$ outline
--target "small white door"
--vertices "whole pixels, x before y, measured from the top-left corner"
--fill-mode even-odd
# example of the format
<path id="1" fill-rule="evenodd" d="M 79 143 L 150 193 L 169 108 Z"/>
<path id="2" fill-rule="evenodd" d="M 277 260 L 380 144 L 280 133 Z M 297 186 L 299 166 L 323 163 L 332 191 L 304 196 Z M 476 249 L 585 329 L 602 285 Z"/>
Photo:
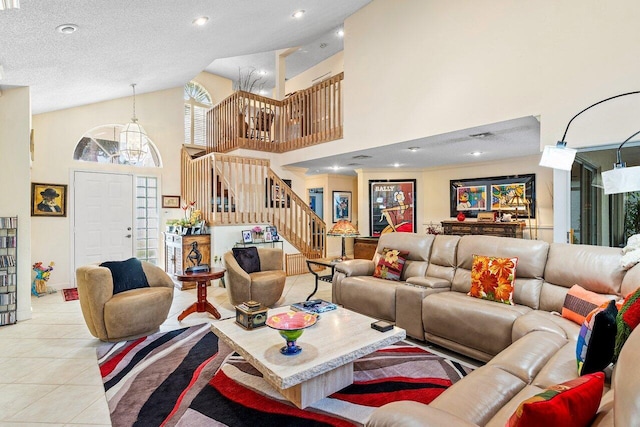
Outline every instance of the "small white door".
<path id="1" fill-rule="evenodd" d="M 74 273 L 77 267 L 91 263 L 113 260 L 124 260 L 133 257 L 133 175 L 86 172 L 75 171 L 74 178 Z"/>

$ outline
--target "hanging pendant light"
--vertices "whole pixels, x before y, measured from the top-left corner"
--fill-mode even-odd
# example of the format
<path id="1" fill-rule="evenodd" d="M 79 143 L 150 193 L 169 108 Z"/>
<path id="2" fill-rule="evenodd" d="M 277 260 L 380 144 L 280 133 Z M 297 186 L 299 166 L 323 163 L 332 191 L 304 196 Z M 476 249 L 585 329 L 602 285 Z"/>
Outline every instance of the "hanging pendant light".
<path id="1" fill-rule="evenodd" d="M 149 151 L 149 147 L 148 138 L 142 126 L 138 124 L 135 112 L 135 88 L 136 84 L 131 84 L 133 91 L 133 116 L 130 123 L 126 124 L 120 133 L 119 142 L 119 149 L 121 157 L 129 164 L 134 165 L 143 163 Z"/>

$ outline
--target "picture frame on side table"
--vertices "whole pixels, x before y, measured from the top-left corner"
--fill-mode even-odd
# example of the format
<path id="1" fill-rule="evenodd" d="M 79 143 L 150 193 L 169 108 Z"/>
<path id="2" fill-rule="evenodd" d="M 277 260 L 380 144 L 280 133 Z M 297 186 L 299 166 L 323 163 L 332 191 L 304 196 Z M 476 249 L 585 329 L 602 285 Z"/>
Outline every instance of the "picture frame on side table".
<path id="1" fill-rule="evenodd" d="M 180 196 L 164 195 L 162 197 L 162 208 L 179 208 L 181 207 L 180 202 Z"/>
<path id="2" fill-rule="evenodd" d="M 252 231 L 250 230 L 243 230 L 242 233 L 242 242 L 245 243 L 252 243 L 253 241 L 252 235 Z"/>
<path id="3" fill-rule="evenodd" d="M 67 185 L 58 184 L 31 183 L 31 216 L 43 216 L 66 217 Z"/>
<path id="4" fill-rule="evenodd" d="M 270 234 L 271 240 L 268 241 L 278 241 L 281 239 L 280 238 L 277 231 L 277 227 L 273 226 L 268 226 L 266 227 L 265 228 L 265 241 L 267 241 L 267 234 Z"/>
<path id="5" fill-rule="evenodd" d="M 333 207 L 333 222 L 335 223 L 340 220 L 344 220 L 351 221 L 352 215 L 351 216 L 352 204 L 352 193 L 349 191 L 332 191 Z"/>

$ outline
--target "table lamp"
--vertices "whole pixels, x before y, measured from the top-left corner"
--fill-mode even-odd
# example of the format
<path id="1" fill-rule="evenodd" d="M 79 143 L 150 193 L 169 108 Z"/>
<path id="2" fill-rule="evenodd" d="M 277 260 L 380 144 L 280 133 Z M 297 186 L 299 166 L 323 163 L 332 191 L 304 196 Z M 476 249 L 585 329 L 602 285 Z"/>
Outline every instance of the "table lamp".
<path id="1" fill-rule="evenodd" d="M 345 237 L 354 237 L 360 235 L 359 231 L 355 227 L 350 221 L 346 220 L 339 220 L 327 233 L 328 236 L 337 236 L 342 237 L 342 245 L 341 260 L 345 260 L 346 258 Z"/>

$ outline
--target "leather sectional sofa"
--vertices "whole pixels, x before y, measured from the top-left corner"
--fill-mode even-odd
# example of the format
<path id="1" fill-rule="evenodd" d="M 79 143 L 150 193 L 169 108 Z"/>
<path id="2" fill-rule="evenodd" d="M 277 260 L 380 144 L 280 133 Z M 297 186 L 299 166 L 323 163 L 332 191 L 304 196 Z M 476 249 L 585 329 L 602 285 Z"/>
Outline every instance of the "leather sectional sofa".
<path id="1" fill-rule="evenodd" d="M 381 236 L 373 260 L 348 260 L 337 265 L 333 280 L 333 301 L 349 309 L 374 317 L 394 322 L 412 337 L 434 343 L 456 352 L 488 363 L 452 386 L 429 405 L 407 402 L 385 405 L 373 414 L 369 425 L 390 425 L 503 426 L 521 402 L 548 387 L 577 377 L 576 344 L 580 326 L 560 315 L 567 292 L 575 283 L 590 291 L 620 299 L 640 287 L 640 265 L 626 271 L 620 267 L 621 250 L 607 247 L 562 244 L 528 240 L 483 236 L 424 235 L 393 233 Z M 473 255 L 518 258 L 512 305 L 470 297 Z M 640 425 L 640 375 L 629 360 L 626 367 L 617 370 L 611 389 L 603 398 L 596 426 L 614 425 L 613 410 L 617 413 L 615 426 Z M 400 281 L 391 281 L 373 277 L 374 268 L 385 247 L 409 252 Z M 632 346 L 625 346 L 618 365 L 637 355 L 640 344 L 639 332 L 635 331 L 631 338 Z M 619 386 L 626 396 L 613 399 L 614 389 Z M 623 420 L 634 420 L 626 425 Z"/>

